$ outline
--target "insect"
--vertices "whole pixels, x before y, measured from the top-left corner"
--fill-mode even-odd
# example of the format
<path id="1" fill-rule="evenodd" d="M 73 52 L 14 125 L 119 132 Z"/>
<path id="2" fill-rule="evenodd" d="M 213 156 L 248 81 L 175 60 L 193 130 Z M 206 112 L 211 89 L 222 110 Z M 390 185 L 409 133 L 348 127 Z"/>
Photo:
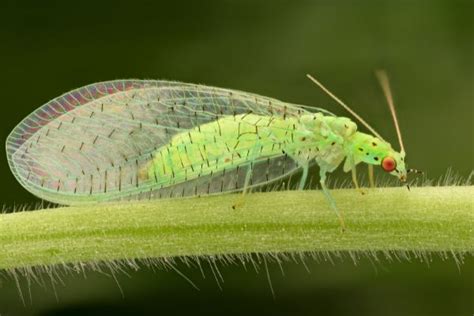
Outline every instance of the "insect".
<path id="1" fill-rule="evenodd" d="M 402 181 L 406 181 L 405 154 L 386 77 L 381 77 L 400 140 L 401 151 L 397 152 L 363 120 L 310 75 L 309 77 L 365 125 L 375 136 L 358 132 L 356 124 L 346 117 L 338 117 L 323 109 L 292 104 L 246 92 L 170 81 L 122 80 L 97 83 L 74 90 L 50 101 L 26 117 L 10 134 L 6 144 L 8 161 L 13 174 L 27 190 L 45 200 L 67 205 L 123 200 L 137 200 L 200 195 L 247 190 L 284 178 L 302 169 L 299 188 L 304 189 L 307 180 L 309 167 L 316 162 L 320 168 L 320 183 L 324 193 L 344 228 L 343 218 L 325 184 L 326 175 L 338 167 L 345 158 L 344 171 L 352 171 L 353 181 L 358 189 L 355 167 L 360 162 L 380 166 L 386 171 L 398 177 Z"/>

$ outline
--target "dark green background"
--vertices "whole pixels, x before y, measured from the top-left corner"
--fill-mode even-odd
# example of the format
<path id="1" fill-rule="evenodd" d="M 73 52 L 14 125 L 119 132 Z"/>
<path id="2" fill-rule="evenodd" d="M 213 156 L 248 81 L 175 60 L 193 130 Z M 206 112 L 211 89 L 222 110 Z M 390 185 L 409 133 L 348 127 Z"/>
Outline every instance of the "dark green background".
<path id="1" fill-rule="evenodd" d="M 0 6 L 0 78 L 1 108 L 0 141 L 4 141 L 10 131 L 22 118 L 47 101 L 71 89 L 98 81 L 123 78 L 170 79 L 249 91 L 291 102 L 324 107 L 340 115 L 347 115 L 304 77 L 307 72 L 314 74 L 367 120 L 397 147 L 395 133 L 383 96 L 373 75 L 373 69 L 384 68 L 389 73 L 405 141 L 408 166 L 425 170 L 430 178 L 440 177 L 449 166 L 465 177 L 471 172 L 473 159 L 473 1 L 215 1 L 55 1 L 1 1 Z M 112 279 L 92 273 L 86 281 L 79 277 L 65 278 L 65 284 L 57 287 L 59 302 L 55 301 L 52 290 L 33 286 L 33 302 L 23 308 L 11 279 L 5 278 L 0 285 L 0 315 L 42 314 L 47 315 L 83 314 L 95 310 L 97 314 L 137 311 L 150 314 L 180 312 L 199 314 L 312 314 L 333 315 L 341 313 L 363 314 L 410 315 L 451 315 L 472 313 L 472 258 L 471 265 L 465 265 L 460 274 L 451 259 L 447 262 L 435 261 L 433 269 L 424 264 L 375 263 L 379 274 L 365 260 L 358 268 L 347 263 L 334 266 L 311 263 L 312 275 L 307 274 L 302 265 L 289 265 L 289 274 L 283 279 L 274 264 L 270 269 L 275 279 L 276 301 L 272 300 L 264 274 L 256 275 L 238 268 L 226 268 L 224 291 L 220 292 L 209 271 L 207 280 L 200 281 L 196 270 L 183 269 L 195 279 L 202 290 L 195 291 L 172 272 L 154 274 L 146 269 L 130 278 L 120 278 L 126 299 L 121 297 Z M 2 145 L 0 154 L 1 202 L 9 207 L 37 201 L 15 181 L 9 170 Z"/>

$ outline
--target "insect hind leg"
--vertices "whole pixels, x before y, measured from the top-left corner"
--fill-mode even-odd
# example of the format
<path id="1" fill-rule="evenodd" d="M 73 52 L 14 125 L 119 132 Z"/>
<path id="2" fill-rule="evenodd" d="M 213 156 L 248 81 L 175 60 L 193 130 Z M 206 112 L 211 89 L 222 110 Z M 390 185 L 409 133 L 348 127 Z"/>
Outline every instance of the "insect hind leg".
<path id="1" fill-rule="evenodd" d="M 301 176 L 298 189 L 301 190 L 303 190 L 305 186 L 308 175 L 308 171 L 309 167 L 307 164 L 302 166 L 303 170 L 303 172 Z"/>
<path id="2" fill-rule="evenodd" d="M 324 194 L 330 205 L 330 206 L 335 212 L 338 217 L 341 226 L 341 230 L 345 232 L 345 225 L 343 216 L 342 212 L 340 212 L 336 204 L 336 203 L 325 184 L 326 176 L 326 170 L 322 169 L 321 168 L 320 175 L 320 183 Z"/>
<path id="3" fill-rule="evenodd" d="M 245 176 L 244 185 L 242 190 L 242 194 L 241 194 L 236 202 L 232 206 L 233 210 L 244 205 L 245 201 L 245 196 L 249 188 L 250 180 L 251 180 L 254 166 L 254 162 L 257 157 L 259 152 L 261 148 L 261 146 L 259 142 L 257 142 L 250 152 L 249 155 L 250 159 L 249 160 L 248 168 Z"/>
<path id="4" fill-rule="evenodd" d="M 245 196 L 248 191 L 251 177 L 252 177 L 253 169 L 253 163 L 252 161 L 249 165 L 248 169 L 245 176 L 244 184 L 242 192 L 242 194 L 240 194 L 238 199 L 232 206 L 233 209 L 236 209 L 243 206 L 245 202 Z"/>

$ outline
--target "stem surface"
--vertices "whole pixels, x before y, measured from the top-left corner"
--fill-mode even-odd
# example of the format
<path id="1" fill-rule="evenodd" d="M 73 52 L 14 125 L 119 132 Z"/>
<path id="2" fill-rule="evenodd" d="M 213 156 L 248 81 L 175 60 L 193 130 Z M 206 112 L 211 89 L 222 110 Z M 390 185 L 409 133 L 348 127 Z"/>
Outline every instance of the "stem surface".
<path id="1" fill-rule="evenodd" d="M 0 215 L 0 269 L 5 269 L 79 262 L 92 262 L 124 259 L 252 253 L 256 252 L 335 251 L 425 251 L 464 253 L 474 251 L 473 227 L 474 221 L 473 204 L 474 186 L 454 186 L 450 187 L 425 187 L 413 188 L 410 192 L 405 188 L 385 188 L 371 189 L 365 196 L 352 189 L 332 190 L 333 195 L 345 217 L 347 230 L 341 233 L 336 215 L 331 211 L 321 191 L 291 191 L 247 194 L 244 205 L 234 210 L 230 207 L 241 197 L 232 194 L 206 197 L 173 199 L 136 203 L 104 204 L 76 207 L 66 207 L 28 212 L 20 212 Z"/>

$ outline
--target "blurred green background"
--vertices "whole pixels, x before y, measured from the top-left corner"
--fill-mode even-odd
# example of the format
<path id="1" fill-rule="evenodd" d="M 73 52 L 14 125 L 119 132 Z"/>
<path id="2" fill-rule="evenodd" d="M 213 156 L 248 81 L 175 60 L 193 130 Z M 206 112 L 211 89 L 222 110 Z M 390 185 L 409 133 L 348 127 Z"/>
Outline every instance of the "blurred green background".
<path id="1" fill-rule="evenodd" d="M 304 77 L 307 72 L 312 73 L 365 118 L 398 149 L 395 132 L 381 91 L 373 75 L 373 69 L 383 68 L 388 71 L 404 137 L 409 167 L 423 169 L 431 179 L 439 177 L 450 167 L 466 178 L 471 173 L 473 158 L 473 67 L 474 1 L 217 1 L 10 1 L 0 2 L 0 80 L 2 109 L 0 132 L 2 142 L 21 119 L 48 100 L 74 88 L 98 81 L 124 78 L 167 79 L 238 89 L 273 97 L 290 102 L 324 107 L 339 115 L 348 115 Z M 272 299 L 265 273 L 244 272 L 241 268 L 225 268 L 223 290 L 219 290 L 209 270 L 205 280 L 201 280 L 199 271 L 184 268 L 202 290 L 197 292 L 174 272 L 153 272 L 149 268 L 120 279 L 125 298 L 121 296 L 114 280 L 99 273 L 90 273 L 87 280 L 80 276 L 63 277 L 64 284 L 56 283 L 57 301 L 50 284 L 46 289 L 31 284 L 32 302 L 22 305 L 13 279 L 5 277 L 0 280 L 0 315 L 35 315 L 172 314 L 177 313 L 210 314 L 339 315 L 465 315 L 473 313 L 473 259 L 469 259 L 459 272 L 453 261 L 434 260 L 431 267 L 418 263 L 372 263 L 365 259 L 356 268 L 347 260 L 332 266 L 327 263 L 309 263 L 312 273 L 308 274 L 302 265 L 288 264 L 286 277 L 281 276 L 278 265 L 272 264 L 270 268 L 277 299 Z M 37 201 L 17 183 L 9 171 L 3 146 L 0 153 L 1 202 L 8 207 Z M 22 278 L 20 282 L 27 297 L 29 285 Z"/>

